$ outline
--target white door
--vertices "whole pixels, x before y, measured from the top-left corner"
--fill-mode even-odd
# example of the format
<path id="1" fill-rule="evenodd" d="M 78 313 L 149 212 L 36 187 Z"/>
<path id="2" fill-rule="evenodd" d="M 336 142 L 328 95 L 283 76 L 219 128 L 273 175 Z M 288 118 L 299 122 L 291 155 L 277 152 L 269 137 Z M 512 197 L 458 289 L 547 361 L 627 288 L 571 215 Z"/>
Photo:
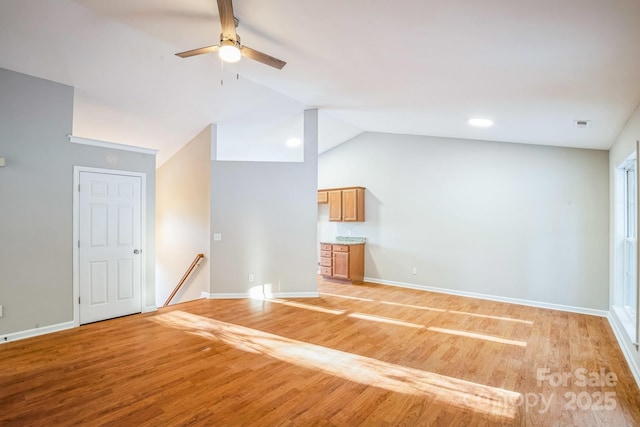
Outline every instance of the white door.
<path id="1" fill-rule="evenodd" d="M 80 303 L 79 315 L 81 324 L 107 319 L 129 314 L 141 312 L 141 177 L 90 172 L 79 172 L 79 289 Z"/>

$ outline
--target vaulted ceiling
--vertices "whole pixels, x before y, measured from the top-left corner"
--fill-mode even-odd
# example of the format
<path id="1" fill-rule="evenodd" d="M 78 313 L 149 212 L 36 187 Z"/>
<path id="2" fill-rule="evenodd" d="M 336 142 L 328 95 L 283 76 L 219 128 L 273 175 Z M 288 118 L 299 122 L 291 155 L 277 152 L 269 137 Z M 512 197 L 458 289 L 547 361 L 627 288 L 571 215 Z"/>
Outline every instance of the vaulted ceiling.
<path id="1" fill-rule="evenodd" d="M 640 99 L 640 0 L 449 0 L 351 0 L 234 0 L 242 43 L 288 62 L 282 71 L 244 59 L 237 65 L 222 65 L 216 54 L 180 59 L 174 53 L 218 43 L 220 28 L 216 0 L 1 0 L 0 5 L 0 67 L 75 86 L 74 135 L 160 149 L 161 164 L 209 123 L 250 126 L 246 118 L 270 119 L 279 113 L 283 123 L 307 107 L 317 107 L 321 110 L 320 151 L 325 150 L 363 131 L 372 131 L 602 149 L 609 148 Z M 485 130 L 466 125 L 470 116 L 492 117 L 496 125 Z M 576 128 L 574 120 L 590 120 L 589 128 Z"/>

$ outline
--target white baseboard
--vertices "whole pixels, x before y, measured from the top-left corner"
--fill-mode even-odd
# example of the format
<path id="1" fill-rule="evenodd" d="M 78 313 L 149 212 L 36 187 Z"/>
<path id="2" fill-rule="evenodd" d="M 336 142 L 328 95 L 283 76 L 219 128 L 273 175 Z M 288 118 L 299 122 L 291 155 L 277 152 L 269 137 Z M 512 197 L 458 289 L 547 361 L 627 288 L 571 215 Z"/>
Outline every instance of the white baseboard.
<path id="1" fill-rule="evenodd" d="M 605 310 L 601 310 L 571 306 L 543 302 L 498 296 L 471 292 L 454 290 L 443 288 L 420 285 L 374 278 L 366 277 L 364 279 L 365 282 L 376 283 L 399 287 L 433 292 L 494 301 L 535 307 L 596 316 L 603 317 L 609 317 L 609 312 Z"/>
<path id="2" fill-rule="evenodd" d="M 0 344 L 13 341 L 29 338 L 54 332 L 62 331 L 76 327 L 74 321 L 67 322 L 31 329 L 8 334 L 4 335 L 0 335 Z"/>
<path id="3" fill-rule="evenodd" d="M 201 294 L 204 298 L 213 299 L 240 299 L 249 298 L 249 294 L 247 293 L 210 293 L 202 292 Z"/>
<path id="4" fill-rule="evenodd" d="M 286 293 L 274 293 L 273 296 L 275 298 L 318 298 L 320 293 L 316 292 L 292 292 Z"/>
<path id="5" fill-rule="evenodd" d="M 158 309 L 159 308 L 155 305 L 150 305 L 152 306 L 147 306 L 143 308 L 142 312 L 144 313 L 157 311 Z"/>
<path id="6" fill-rule="evenodd" d="M 619 321 L 614 313 L 610 312 L 608 319 L 613 331 L 629 367 L 639 387 L 640 387 L 640 357 L 634 357 L 634 352 L 637 352 L 622 325 Z"/>
<path id="7" fill-rule="evenodd" d="M 201 297 L 211 299 L 235 299 L 256 298 L 246 293 L 213 293 L 201 292 Z M 269 296 L 269 298 L 318 298 L 319 296 L 318 292 L 285 292 L 283 293 L 274 293 Z"/>

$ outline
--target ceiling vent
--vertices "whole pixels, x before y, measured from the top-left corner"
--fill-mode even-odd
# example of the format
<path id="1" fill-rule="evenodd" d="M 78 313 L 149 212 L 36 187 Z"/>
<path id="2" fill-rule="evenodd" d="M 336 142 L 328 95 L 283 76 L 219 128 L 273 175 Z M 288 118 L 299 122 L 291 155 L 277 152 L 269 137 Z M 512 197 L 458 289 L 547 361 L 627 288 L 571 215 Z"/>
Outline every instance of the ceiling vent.
<path id="1" fill-rule="evenodd" d="M 576 128 L 581 129 L 585 128 L 589 128 L 591 124 L 591 121 L 589 120 L 574 120 L 574 124 Z"/>

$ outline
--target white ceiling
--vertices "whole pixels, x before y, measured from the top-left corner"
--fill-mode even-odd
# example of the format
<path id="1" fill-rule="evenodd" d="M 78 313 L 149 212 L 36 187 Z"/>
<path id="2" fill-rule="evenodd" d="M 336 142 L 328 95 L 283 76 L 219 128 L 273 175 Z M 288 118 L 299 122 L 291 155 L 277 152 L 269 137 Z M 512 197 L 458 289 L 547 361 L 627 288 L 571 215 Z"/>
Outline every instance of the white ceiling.
<path id="1" fill-rule="evenodd" d="M 226 65 L 223 74 L 216 55 L 180 59 L 174 53 L 217 43 L 220 30 L 215 0 L 1 0 L 0 5 L 0 67 L 75 86 L 74 135 L 160 149 L 159 163 L 163 162 L 210 123 L 247 126 L 248 117 L 268 117 L 281 111 L 284 124 L 294 113 L 313 106 L 321 109 L 320 148 L 321 152 L 363 131 L 374 131 L 602 149 L 608 149 L 640 101 L 640 0 L 448 0 L 348 0 L 234 0 L 235 15 L 241 20 L 238 30 L 244 44 L 288 62 L 282 71 L 244 59 L 239 64 L 240 80 L 235 80 L 236 65 Z M 470 128 L 465 121 L 475 114 L 495 119 L 495 126 L 489 129 Z M 249 147 L 239 144 L 226 155 L 242 157 Z M 573 120 L 592 120 L 589 129 L 575 129 Z"/>

